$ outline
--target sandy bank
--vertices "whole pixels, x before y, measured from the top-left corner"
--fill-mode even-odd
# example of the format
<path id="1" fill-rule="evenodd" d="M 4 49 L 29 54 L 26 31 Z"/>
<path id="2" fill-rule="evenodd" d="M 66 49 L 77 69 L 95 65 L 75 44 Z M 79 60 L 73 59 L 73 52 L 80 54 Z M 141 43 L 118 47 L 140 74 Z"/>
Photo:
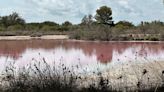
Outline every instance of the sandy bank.
<path id="1" fill-rule="evenodd" d="M 47 35 L 39 37 L 23 36 L 0 36 L 0 40 L 23 40 L 36 39 L 69 39 L 69 36 L 67 35 Z"/>
<path id="2" fill-rule="evenodd" d="M 129 90 L 137 90 L 139 86 L 141 90 L 142 89 L 147 89 L 159 87 L 163 84 L 164 76 L 162 73 L 164 70 L 164 62 L 162 61 L 152 61 L 154 62 L 136 63 L 127 63 L 123 65 L 119 65 L 114 67 L 110 67 L 105 71 L 101 72 L 102 78 L 109 81 L 110 88 L 111 87 L 116 90 L 126 90 L 125 92 L 127 91 L 126 87 Z M 84 76 L 84 77 L 81 83 L 82 83 L 81 86 L 84 87 L 88 87 L 90 85 L 94 84 L 98 85 L 98 84 L 100 80 L 100 76 L 96 74 L 92 74 L 91 76 L 90 74 L 88 78 L 88 75 Z"/>

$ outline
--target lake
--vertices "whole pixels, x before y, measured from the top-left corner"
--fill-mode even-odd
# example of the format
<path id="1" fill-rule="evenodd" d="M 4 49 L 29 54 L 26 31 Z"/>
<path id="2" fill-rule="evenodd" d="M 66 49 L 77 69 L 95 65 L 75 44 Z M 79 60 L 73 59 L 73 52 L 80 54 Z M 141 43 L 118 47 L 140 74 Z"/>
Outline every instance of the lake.
<path id="1" fill-rule="evenodd" d="M 0 43 L 0 65 L 1 65 L 0 69 L 3 70 L 6 64 L 6 62 L 15 62 L 15 63 L 18 67 L 22 67 L 27 65 L 31 63 L 32 62 L 40 62 L 44 59 L 48 64 L 53 65 L 51 64 L 58 65 L 63 64 L 70 67 L 70 66 L 79 65 L 83 68 L 87 66 L 89 69 L 93 69 L 93 70 L 97 68 L 96 66 L 100 67 L 99 68 L 103 67 L 103 69 L 105 69 L 104 67 L 111 66 L 113 67 L 122 64 L 130 62 L 145 62 L 160 61 L 164 60 L 164 43 L 162 42 L 101 42 L 81 41 L 61 40 L 41 40 L 38 39 L 34 40 L 20 40 L 6 41 L 1 40 Z"/>

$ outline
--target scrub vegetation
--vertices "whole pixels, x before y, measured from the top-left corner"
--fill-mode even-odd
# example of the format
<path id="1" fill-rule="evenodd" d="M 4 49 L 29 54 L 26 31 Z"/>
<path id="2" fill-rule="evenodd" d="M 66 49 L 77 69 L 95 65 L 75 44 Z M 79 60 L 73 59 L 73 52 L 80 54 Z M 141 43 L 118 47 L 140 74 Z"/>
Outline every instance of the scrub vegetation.
<path id="1" fill-rule="evenodd" d="M 109 41 L 113 40 L 118 41 L 140 40 L 156 41 L 160 41 L 164 40 L 164 22 L 159 21 L 155 20 L 151 22 L 142 21 L 139 25 L 135 25 L 131 22 L 124 20 L 115 23 L 112 19 L 112 11 L 111 7 L 103 6 L 96 10 L 96 15 L 87 15 L 82 18 L 81 23 L 77 24 L 72 24 L 71 22 L 67 21 L 61 24 L 56 23 L 51 21 L 47 21 L 38 23 L 27 23 L 24 19 L 20 17 L 18 13 L 15 12 L 7 16 L 1 16 L 0 19 L 0 35 L 3 36 L 16 36 L 29 35 L 33 37 L 33 36 L 52 35 L 57 35 L 55 34 L 62 35 L 69 35 L 70 39 L 87 40 L 96 40 Z"/>

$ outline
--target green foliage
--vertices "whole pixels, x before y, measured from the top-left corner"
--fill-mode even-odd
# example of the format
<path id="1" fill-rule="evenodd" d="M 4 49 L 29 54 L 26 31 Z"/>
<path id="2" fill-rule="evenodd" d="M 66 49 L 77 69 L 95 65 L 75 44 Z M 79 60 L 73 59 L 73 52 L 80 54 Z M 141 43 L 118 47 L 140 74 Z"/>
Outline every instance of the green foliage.
<path id="1" fill-rule="evenodd" d="M 5 27 L 1 25 L 0 26 L 0 31 L 5 31 Z"/>
<path id="2" fill-rule="evenodd" d="M 112 38 L 112 30 L 109 26 L 105 25 L 92 25 L 92 27 L 90 27 L 82 26 L 75 30 L 73 34 L 70 35 L 70 38 L 75 39 L 81 40 L 79 39 L 86 40 L 111 40 Z"/>
<path id="3" fill-rule="evenodd" d="M 30 30 L 43 31 L 56 31 L 58 28 L 59 26 L 60 25 L 54 22 L 46 21 L 45 22 L 39 23 L 30 23 L 26 24 L 26 30 Z"/>
<path id="4" fill-rule="evenodd" d="M 95 19 L 96 17 L 97 22 L 99 23 L 112 25 L 114 23 L 110 20 L 112 20 L 112 12 L 111 8 L 106 6 L 102 6 L 102 7 L 99 8 L 101 9 L 97 9 Z"/>
<path id="5" fill-rule="evenodd" d="M 58 29 L 60 31 L 70 31 L 72 29 L 73 25 L 71 22 L 67 21 L 66 21 L 63 23 L 62 24 Z"/>
<path id="6" fill-rule="evenodd" d="M 138 25 L 139 31 L 140 29 L 142 33 L 147 34 L 161 34 L 164 29 L 164 22 L 157 21 L 154 21 L 150 22 L 140 22 L 142 23 Z"/>
<path id="7" fill-rule="evenodd" d="M 61 25 L 64 26 L 72 26 L 72 23 L 68 21 L 66 21 Z"/>
<path id="8" fill-rule="evenodd" d="M 63 22 L 61 25 L 51 21 L 47 21 L 39 23 L 25 23 L 25 20 L 23 19 L 16 13 L 15 12 L 7 16 L 4 16 L 0 17 L 0 35 L 4 36 L 23 35 L 37 36 L 46 35 L 62 34 L 66 34 L 70 36 L 70 38 L 74 39 L 93 40 L 101 40 L 105 41 L 116 40 L 149 40 L 153 41 L 164 40 L 164 22 L 159 21 L 145 22 L 140 22 L 142 23 L 134 27 L 134 24 L 130 22 L 126 21 L 120 21 L 114 25 L 112 19 L 112 12 L 111 8 L 106 6 L 103 6 L 98 9 L 97 9 L 95 17 L 96 21 L 94 21 L 94 19 L 92 15 L 91 14 L 84 16 L 80 24 L 75 25 L 68 21 Z"/>
<path id="9" fill-rule="evenodd" d="M 65 26 L 61 26 L 56 29 L 59 31 L 69 31 L 69 27 Z"/>
<path id="10" fill-rule="evenodd" d="M 46 22 L 40 23 L 41 26 L 45 25 L 50 26 L 58 26 L 60 25 L 54 22 L 48 21 L 44 21 Z"/>
<path id="11" fill-rule="evenodd" d="M 158 35 L 147 35 L 149 36 L 145 36 L 144 40 L 153 41 L 159 41 L 160 40 L 160 36 Z"/>
<path id="12" fill-rule="evenodd" d="M 125 21 L 118 21 L 120 22 L 116 23 L 115 27 L 119 28 L 125 30 L 123 29 L 128 29 L 134 27 L 134 26 L 131 22 Z"/>
<path id="13" fill-rule="evenodd" d="M 43 31 L 54 31 L 58 29 L 56 28 L 58 27 L 54 26 L 43 25 L 40 30 Z"/>
<path id="14" fill-rule="evenodd" d="M 42 27 L 38 24 L 40 23 L 28 23 L 27 22 L 26 27 L 25 29 L 29 31 L 31 30 L 35 31 L 40 29 Z"/>
<path id="15" fill-rule="evenodd" d="M 12 15 L 6 16 L 1 17 L 1 20 L 0 20 L 2 24 L 2 26 L 3 24 L 6 28 L 10 26 L 19 24 L 20 25 L 24 25 L 25 24 L 25 20 L 20 17 L 15 11 L 14 13 L 10 14 Z"/>
<path id="16" fill-rule="evenodd" d="M 7 28 L 7 30 L 12 31 L 20 30 L 24 30 L 24 26 L 20 25 L 21 24 L 18 24 L 10 26 Z"/>

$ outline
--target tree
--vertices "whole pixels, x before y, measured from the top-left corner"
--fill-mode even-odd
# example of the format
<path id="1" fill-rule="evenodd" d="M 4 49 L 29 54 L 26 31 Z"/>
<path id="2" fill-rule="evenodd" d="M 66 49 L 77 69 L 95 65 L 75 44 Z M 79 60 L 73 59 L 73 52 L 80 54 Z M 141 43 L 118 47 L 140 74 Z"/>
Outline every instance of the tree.
<path id="1" fill-rule="evenodd" d="M 72 26 L 72 23 L 68 21 L 64 21 L 66 22 L 62 23 L 62 26 Z"/>
<path id="2" fill-rule="evenodd" d="M 89 15 L 85 15 L 82 20 L 81 23 L 83 25 L 91 25 L 94 21 L 93 22 L 93 17 L 90 13 Z"/>
<path id="3" fill-rule="evenodd" d="M 14 25 L 18 25 L 16 24 L 20 25 L 24 25 L 25 24 L 25 20 L 20 17 L 15 11 L 14 13 L 13 13 L 8 16 L 3 16 L 1 19 L 2 24 L 7 28 L 9 26 Z"/>
<path id="4" fill-rule="evenodd" d="M 164 23 L 160 21 L 155 21 L 157 20 L 150 22 L 143 22 L 143 21 L 139 24 L 138 28 L 140 28 L 141 32 L 145 34 L 160 34 L 160 31 L 163 31 L 162 28 L 164 25 Z"/>
<path id="5" fill-rule="evenodd" d="M 113 25 L 112 16 L 112 12 L 111 8 L 106 6 L 103 6 L 98 9 L 96 11 L 95 19 L 96 19 L 98 23 L 110 25 Z"/>
<path id="6" fill-rule="evenodd" d="M 116 23 L 116 27 L 124 29 L 126 29 L 134 27 L 134 26 L 131 22 L 127 21 L 118 21 L 120 22 Z"/>
<path id="7" fill-rule="evenodd" d="M 39 23 L 43 26 L 45 25 L 50 26 L 58 26 L 60 25 L 54 22 L 48 21 L 44 21 L 46 22 Z"/>
<path id="8" fill-rule="evenodd" d="M 72 29 L 72 27 L 73 27 L 71 22 L 67 21 L 66 21 L 63 23 L 62 24 L 58 29 L 60 31 L 68 31 Z"/>

